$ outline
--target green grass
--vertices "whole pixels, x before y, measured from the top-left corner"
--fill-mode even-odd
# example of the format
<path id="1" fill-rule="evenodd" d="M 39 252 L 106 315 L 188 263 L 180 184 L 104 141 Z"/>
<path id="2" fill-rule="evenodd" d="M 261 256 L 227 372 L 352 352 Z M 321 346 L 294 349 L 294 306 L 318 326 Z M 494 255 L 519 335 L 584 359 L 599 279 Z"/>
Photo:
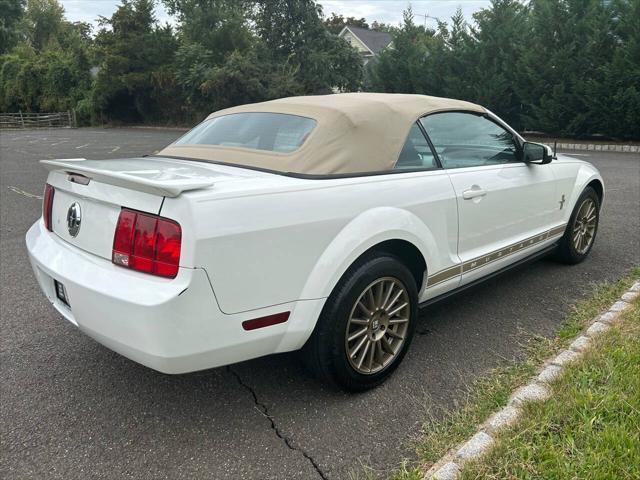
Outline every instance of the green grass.
<path id="1" fill-rule="evenodd" d="M 449 450 L 468 438 L 476 431 L 478 425 L 487 419 L 490 414 L 504 406 L 512 392 L 519 386 L 527 382 L 537 371 L 543 361 L 565 346 L 597 315 L 609 307 L 636 279 L 640 278 L 640 267 L 636 267 L 627 275 L 618 282 L 595 285 L 587 298 L 576 305 L 566 318 L 554 339 L 531 335 L 525 342 L 524 349 L 526 353 L 523 360 L 511 362 L 493 370 L 473 383 L 470 387 L 463 401 L 447 412 L 435 412 L 424 424 L 421 436 L 417 442 L 417 449 L 421 465 L 427 469 Z M 404 464 L 390 477 L 394 480 L 411 480 L 421 478 L 421 469 L 417 467 L 410 468 Z"/>
<path id="2" fill-rule="evenodd" d="M 495 446 L 485 459 L 465 465 L 461 478 L 465 480 L 480 479 L 557 479 L 587 478 L 600 479 L 640 479 L 640 301 L 636 301 L 634 305 L 611 330 L 594 341 L 595 347 L 587 351 L 584 357 L 551 385 L 555 395 L 546 403 L 525 405 L 522 419 L 511 429 L 498 436 Z"/>

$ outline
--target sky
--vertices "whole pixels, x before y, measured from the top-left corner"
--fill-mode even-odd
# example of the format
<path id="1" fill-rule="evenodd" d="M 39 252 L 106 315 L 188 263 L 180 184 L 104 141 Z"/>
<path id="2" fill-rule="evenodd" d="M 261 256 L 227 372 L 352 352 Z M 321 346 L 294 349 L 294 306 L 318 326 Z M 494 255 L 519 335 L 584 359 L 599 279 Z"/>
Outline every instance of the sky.
<path id="1" fill-rule="evenodd" d="M 325 16 L 329 16 L 332 12 L 346 16 L 352 16 L 357 18 L 364 17 L 370 23 L 375 21 L 397 25 L 402 21 L 402 15 L 407 6 L 411 3 L 416 23 L 422 23 L 426 21 L 428 26 L 436 26 L 436 18 L 447 22 L 455 12 L 457 8 L 461 8 L 466 18 L 471 19 L 471 14 L 489 5 L 491 0 L 376 0 L 372 1 L 350 0 L 339 1 L 335 0 L 320 0 L 319 2 L 323 7 Z"/>
<path id="2" fill-rule="evenodd" d="M 430 26 L 436 26 L 436 18 L 447 21 L 455 12 L 457 8 L 461 8 L 466 18 L 470 20 L 473 12 L 489 5 L 490 0 L 414 0 L 410 1 L 404 0 L 319 0 L 327 17 L 333 12 L 346 16 L 365 17 L 369 23 L 376 21 L 396 25 L 402 21 L 402 13 L 410 3 L 413 9 L 416 23 L 425 23 Z M 116 0 L 59 0 L 65 9 L 68 20 L 95 23 L 98 16 L 111 16 L 120 2 Z M 156 13 L 158 20 L 162 23 L 171 22 L 171 18 L 159 1 Z"/>

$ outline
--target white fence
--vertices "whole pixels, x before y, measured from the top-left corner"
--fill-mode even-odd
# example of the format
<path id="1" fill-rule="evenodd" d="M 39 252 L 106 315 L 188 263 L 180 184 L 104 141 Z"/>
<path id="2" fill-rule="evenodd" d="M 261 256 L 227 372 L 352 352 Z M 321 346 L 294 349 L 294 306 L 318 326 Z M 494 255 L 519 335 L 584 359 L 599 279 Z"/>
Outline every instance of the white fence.
<path id="1" fill-rule="evenodd" d="M 37 113 L 25 113 L 21 112 L 15 113 L 8 113 L 0 112 L 0 129 L 38 128 L 58 128 L 62 127 L 71 128 L 76 126 L 75 110 L 65 112 Z"/>

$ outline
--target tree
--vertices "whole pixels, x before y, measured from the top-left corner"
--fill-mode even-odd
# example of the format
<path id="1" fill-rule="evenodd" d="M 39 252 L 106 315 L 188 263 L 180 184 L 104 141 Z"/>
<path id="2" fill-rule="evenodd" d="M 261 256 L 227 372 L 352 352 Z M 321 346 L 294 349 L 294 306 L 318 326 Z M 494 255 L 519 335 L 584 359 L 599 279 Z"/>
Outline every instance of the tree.
<path id="1" fill-rule="evenodd" d="M 86 96 L 91 84 L 89 72 L 88 49 L 91 41 L 86 24 L 73 24 L 65 20 L 63 7 L 55 0 L 28 0 L 26 11 L 20 23 L 23 34 L 22 40 L 11 51 L 0 58 L 0 110 L 11 111 L 60 111 L 74 109 L 78 102 Z"/>
<path id="2" fill-rule="evenodd" d="M 123 0 L 111 18 L 102 18 L 95 37 L 90 24 L 66 21 L 60 0 L 0 0 L 0 111 L 42 111 L 76 109 L 80 122 L 194 122 L 215 109 L 287 96 L 360 89 L 364 84 L 361 57 L 351 46 L 335 36 L 346 23 L 366 27 L 366 19 L 333 14 L 325 20 L 321 8 L 315 0 L 161 0 L 177 18 L 177 28 L 159 25 L 154 16 L 155 0 Z M 399 28 L 373 22 L 371 28 L 391 32 L 394 43 L 368 63 L 367 90 L 414 93 L 460 98 L 485 105 L 517 128 L 571 136 L 602 134 L 617 138 L 640 139 L 640 0 L 492 0 L 489 7 L 476 13 L 469 25 L 459 9 L 449 22 L 439 22 L 434 30 L 415 24 L 409 7 Z"/>
<path id="3" fill-rule="evenodd" d="M 20 33 L 18 27 L 24 13 L 24 8 L 25 0 L 0 0 L 0 55 L 11 50 L 16 45 L 20 38 Z"/>
<path id="4" fill-rule="evenodd" d="M 588 132 L 597 133 L 594 129 L 596 122 L 591 110 L 593 100 L 589 95 L 595 83 L 604 84 L 603 66 L 609 64 L 611 53 L 617 47 L 610 33 L 611 19 L 603 3 L 598 0 L 537 0 L 531 3 L 531 12 L 526 32 L 527 46 L 516 65 L 519 75 L 516 88 L 523 102 L 522 127 L 565 135 L 583 135 Z"/>
<path id="5" fill-rule="evenodd" d="M 612 43 L 604 46 L 613 51 L 609 61 L 596 66 L 597 75 L 587 81 L 586 94 L 590 100 L 590 117 L 595 123 L 589 127 L 589 132 L 599 132 L 616 138 L 640 138 L 640 28 L 637 20 L 640 16 L 640 0 L 614 0 L 610 5 L 606 16 L 612 20 L 609 24 Z"/>
<path id="6" fill-rule="evenodd" d="M 393 48 L 387 48 L 381 52 L 371 68 L 371 88 L 376 91 L 399 93 L 420 93 L 433 95 L 437 94 L 425 85 L 430 83 L 428 77 L 434 73 L 428 66 L 429 61 L 434 49 L 434 32 L 423 27 L 415 24 L 412 10 L 410 6 L 403 14 L 403 25 L 393 34 Z"/>
<path id="7" fill-rule="evenodd" d="M 221 79 L 240 79 L 240 74 L 236 75 L 230 74 L 238 67 L 242 72 L 247 66 L 243 61 L 253 56 L 247 54 L 255 42 L 247 21 L 251 6 L 246 2 L 235 0 L 163 0 L 170 12 L 177 15 L 179 44 L 174 63 L 174 72 L 176 80 L 183 92 L 187 107 L 193 117 L 198 119 L 215 109 L 229 106 L 229 98 L 238 98 L 236 94 L 222 92 L 224 84 L 236 92 L 241 87 Z M 247 98 L 256 98 L 256 91 L 252 89 L 252 93 L 247 92 Z M 248 89 L 253 79 L 247 79 L 246 83 L 242 82 Z M 225 67 L 227 61 L 231 62 Z"/>
<path id="8" fill-rule="evenodd" d="M 250 9 L 249 3 L 241 0 L 163 0 L 170 13 L 177 16 L 179 24 L 178 30 L 182 45 L 200 45 L 206 49 L 208 60 L 214 64 L 220 64 L 228 55 L 237 50 L 244 51 L 252 45 L 252 37 L 247 20 Z"/>
<path id="9" fill-rule="evenodd" d="M 27 42 L 37 51 L 43 50 L 52 42 L 56 43 L 63 32 L 65 22 L 64 15 L 64 9 L 57 0 L 27 0 L 27 6 L 22 23 L 27 38 Z"/>
<path id="10" fill-rule="evenodd" d="M 428 40 L 428 52 L 425 66 L 426 72 L 421 72 L 420 77 L 422 81 L 422 90 L 426 93 L 431 95 L 465 99 L 475 99 L 475 80 L 472 74 L 475 63 L 473 50 L 474 42 L 468 25 L 460 8 L 458 8 L 451 20 L 451 25 L 442 22 L 438 23 L 438 31 Z"/>
<path id="11" fill-rule="evenodd" d="M 346 17 L 346 18 L 342 15 L 337 15 L 336 13 L 332 13 L 331 16 L 323 20 L 323 22 L 328 31 L 336 35 L 340 33 L 346 25 L 353 26 L 368 29 L 369 26 L 365 18 Z"/>
<path id="12" fill-rule="evenodd" d="M 99 62 L 99 71 L 96 78 L 92 98 L 94 107 L 103 120 L 128 122 L 157 121 L 172 115 L 179 104 L 179 95 L 171 89 L 176 86 L 169 69 L 177 48 L 177 43 L 170 26 L 159 27 L 153 12 L 154 4 L 152 0 L 123 0 L 111 18 L 102 17 L 100 21 L 101 29 L 96 38 L 96 56 Z"/>
<path id="13" fill-rule="evenodd" d="M 0 111 L 64 111 L 73 109 L 76 105 L 86 94 L 90 86 L 89 71 L 83 69 L 77 58 L 73 53 L 57 49 L 48 49 L 39 54 L 29 46 L 24 44 L 13 49 L 11 53 L 4 56 L 0 70 Z"/>
<path id="14" fill-rule="evenodd" d="M 223 65 L 212 69 L 207 76 L 201 87 L 202 91 L 211 101 L 211 109 L 215 110 L 232 106 L 305 93 L 300 89 L 300 85 L 295 81 L 296 69 L 283 65 L 270 64 L 261 59 L 261 55 L 258 48 L 242 53 L 236 51 L 229 56 Z"/>
<path id="15" fill-rule="evenodd" d="M 471 57 L 466 58 L 472 66 L 466 72 L 472 79 L 474 84 L 470 95 L 474 102 L 489 106 L 497 114 L 512 121 L 515 128 L 519 127 L 521 100 L 516 88 L 520 73 L 517 67 L 518 63 L 531 39 L 522 32 L 527 32 L 527 10 L 525 5 L 515 0 L 492 0 L 490 7 L 473 14 L 476 24 L 471 33 L 473 39 Z"/>
<path id="16" fill-rule="evenodd" d="M 361 84 L 363 75 L 361 59 L 356 50 L 347 43 L 333 35 L 326 29 L 321 20 L 322 10 L 313 0 L 256 0 L 254 19 L 258 36 L 263 43 L 272 63 L 287 65 L 297 70 L 297 79 L 300 83 L 304 92 L 311 93 L 328 92 L 335 88 L 342 90 L 356 90 Z"/>
<path id="17" fill-rule="evenodd" d="M 391 33 L 397 29 L 393 26 L 389 24 L 387 24 L 383 22 L 374 21 L 370 26 L 371 31 L 372 30 Z"/>
<path id="18" fill-rule="evenodd" d="M 597 133 L 623 138 L 640 138 L 640 52 L 640 0 L 533 0 L 529 3 L 513 0 L 492 0 L 491 6 L 474 14 L 474 26 L 467 25 L 460 11 L 447 23 L 440 22 L 436 31 L 427 30 L 414 24 L 410 8 L 406 13 L 402 27 L 393 32 L 393 48 L 383 51 L 371 65 L 371 88 L 378 91 L 423 93 L 464 99 L 487 106 L 516 128 L 542 131 L 556 135 L 580 136 Z"/>

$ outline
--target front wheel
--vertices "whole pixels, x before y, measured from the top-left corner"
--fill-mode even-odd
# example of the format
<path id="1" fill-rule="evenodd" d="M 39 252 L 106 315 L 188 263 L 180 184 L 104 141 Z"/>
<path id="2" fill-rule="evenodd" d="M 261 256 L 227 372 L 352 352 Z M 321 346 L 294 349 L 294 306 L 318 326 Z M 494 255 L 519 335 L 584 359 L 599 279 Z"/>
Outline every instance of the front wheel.
<path id="1" fill-rule="evenodd" d="M 417 314 L 417 289 L 415 279 L 406 266 L 395 257 L 385 254 L 378 254 L 361 259 L 347 271 L 328 299 L 312 335 L 303 350 L 306 363 L 317 376 L 324 380 L 328 380 L 348 390 L 355 391 L 365 390 L 378 385 L 388 378 L 399 364 L 406 353 L 413 335 Z"/>
<path id="2" fill-rule="evenodd" d="M 583 261 L 588 255 L 594 243 L 598 228 L 599 222 L 600 201 L 598 196 L 593 188 L 587 187 L 580 196 L 572 213 L 564 234 L 558 246 L 557 255 L 558 259 L 564 263 L 571 264 L 576 264 Z"/>

